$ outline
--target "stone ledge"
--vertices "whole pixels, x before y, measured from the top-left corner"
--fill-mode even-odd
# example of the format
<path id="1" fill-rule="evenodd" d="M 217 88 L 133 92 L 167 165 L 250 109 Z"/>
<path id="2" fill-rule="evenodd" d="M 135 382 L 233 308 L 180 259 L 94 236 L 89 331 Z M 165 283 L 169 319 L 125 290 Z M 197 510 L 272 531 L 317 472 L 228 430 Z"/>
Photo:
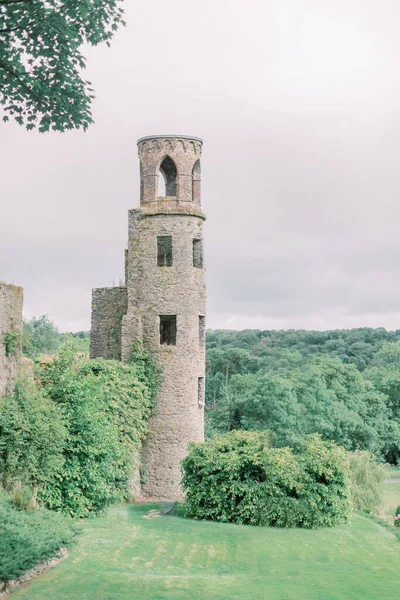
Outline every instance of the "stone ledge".
<path id="1" fill-rule="evenodd" d="M 0 580 L 0 600 L 7 598 L 12 592 L 15 589 L 30 581 L 37 576 L 58 565 L 63 560 L 68 557 L 68 552 L 66 548 L 61 548 L 54 558 L 41 562 L 34 567 L 26 571 L 16 579 L 8 581 Z"/>
<path id="2" fill-rule="evenodd" d="M 144 218 L 149 216 L 166 215 L 173 215 L 197 217 L 203 219 L 201 220 L 206 220 L 206 217 L 204 213 L 196 207 L 197 208 L 191 208 L 187 206 L 182 206 L 178 205 L 174 206 L 160 206 L 155 203 L 151 203 L 152 205 L 147 204 L 141 206 L 139 214 L 140 218 Z"/>

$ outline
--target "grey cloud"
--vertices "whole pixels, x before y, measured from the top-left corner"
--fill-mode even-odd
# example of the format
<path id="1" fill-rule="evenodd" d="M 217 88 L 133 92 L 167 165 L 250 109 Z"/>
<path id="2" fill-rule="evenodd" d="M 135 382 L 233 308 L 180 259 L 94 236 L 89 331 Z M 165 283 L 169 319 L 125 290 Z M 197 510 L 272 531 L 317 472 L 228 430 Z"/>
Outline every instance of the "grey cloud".
<path id="1" fill-rule="evenodd" d="M 400 320 L 399 235 L 400 146 L 399 3 L 395 0 L 343 0 L 332 3 L 315 0 L 254 1 L 244 4 L 234 0 L 205 1 L 198 6 L 179 0 L 138 4 L 126 1 L 128 27 L 118 33 L 110 49 L 100 47 L 88 50 L 88 77 L 96 87 L 95 124 L 88 132 L 41 135 L 24 131 L 14 124 L 1 124 L 0 277 L 25 286 L 25 310 L 28 315 L 50 314 L 62 329 L 89 328 L 91 287 L 116 284 L 123 271 L 123 252 L 127 235 L 127 210 L 138 205 L 138 169 L 136 138 L 153 133 L 187 133 L 204 137 L 202 202 L 206 217 L 209 325 L 216 327 L 298 327 L 319 328 L 381 325 L 396 329 Z"/>

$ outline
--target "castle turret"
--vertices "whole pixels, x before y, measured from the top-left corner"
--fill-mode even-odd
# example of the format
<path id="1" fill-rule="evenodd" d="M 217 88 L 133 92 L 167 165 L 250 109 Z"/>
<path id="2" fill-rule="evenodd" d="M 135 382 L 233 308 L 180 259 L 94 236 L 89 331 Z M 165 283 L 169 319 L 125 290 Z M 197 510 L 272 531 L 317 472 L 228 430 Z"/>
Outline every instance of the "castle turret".
<path id="1" fill-rule="evenodd" d="M 204 433 L 205 319 L 206 302 L 205 273 L 203 250 L 203 223 L 205 219 L 200 203 L 200 162 L 202 139 L 186 136 L 149 136 L 138 140 L 141 182 L 140 208 L 129 211 L 129 240 L 126 255 L 126 270 L 127 311 L 122 320 L 121 343 L 121 357 L 126 361 L 136 340 L 142 340 L 145 348 L 151 351 L 162 371 L 162 383 L 158 394 L 156 410 L 150 422 L 150 430 L 142 452 L 143 477 L 142 493 L 156 499 L 175 499 L 180 497 L 180 463 L 187 453 L 188 444 L 192 441 L 202 441 Z M 101 289 L 106 306 L 105 315 L 113 312 L 108 306 L 108 294 Z M 108 344 L 92 339 L 92 347 L 104 347 Z M 159 193 L 160 183 L 164 189 Z"/>

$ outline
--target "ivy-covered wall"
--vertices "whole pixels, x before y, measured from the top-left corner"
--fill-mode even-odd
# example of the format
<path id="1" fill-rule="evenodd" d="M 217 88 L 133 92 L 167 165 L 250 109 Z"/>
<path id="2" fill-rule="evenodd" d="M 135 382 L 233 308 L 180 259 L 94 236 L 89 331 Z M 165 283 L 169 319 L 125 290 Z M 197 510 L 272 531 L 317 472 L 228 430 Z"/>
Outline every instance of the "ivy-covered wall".
<path id="1" fill-rule="evenodd" d="M 17 373 L 20 365 L 21 359 L 22 325 L 23 291 L 21 287 L 4 283 L 0 283 L 0 397 L 12 390 Z"/>
<path id="2" fill-rule="evenodd" d="M 127 313 L 127 291 L 126 287 L 113 287 L 111 288 L 98 288 L 93 290 L 92 299 L 91 334 L 90 358 L 96 358 L 100 357 L 108 359 L 121 360 L 121 329 L 122 317 Z"/>

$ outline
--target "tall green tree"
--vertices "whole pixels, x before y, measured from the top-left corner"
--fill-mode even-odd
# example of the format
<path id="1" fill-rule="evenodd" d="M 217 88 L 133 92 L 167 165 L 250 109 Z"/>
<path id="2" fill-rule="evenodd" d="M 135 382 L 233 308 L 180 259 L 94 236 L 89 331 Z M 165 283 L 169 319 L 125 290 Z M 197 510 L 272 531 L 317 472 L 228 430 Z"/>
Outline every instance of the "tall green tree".
<path id="1" fill-rule="evenodd" d="M 208 403 L 206 415 L 206 430 L 209 435 L 238 429 L 255 430 L 268 430 L 274 433 L 276 442 L 280 445 L 299 446 L 306 435 L 319 432 L 325 440 L 332 440 L 349 450 L 362 449 L 371 451 L 380 456 L 385 456 L 399 445 L 399 426 L 391 421 L 386 396 L 374 388 L 370 382 L 365 380 L 354 365 L 344 363 L 338 358 L 316 357 L 305 362 L 302 366 L 270 372 L 261 370 L 255 374 L 235 374 L 230 378 L 228 399 L 221 394 L 215 406 Z"/>
<path id="2" fill-rule="evenodd" d="M 0 0 L 0 101 L 5 112 L 3 120 L 7 121 L 10 114 L 20 124 L 29 130 L 38 127 L 40 132 L 51 130 L 62 131 L 75 128 L 86 129 L 92 123 L 91 104 L 94 97 L 91 83 L 83 78 L 82 74 L 86 61 L 81 48 L 87 44 L 93 46 L 103 42 L 108 45 L 118 27 L 124 23 L 123 18 L 122 0 Z"/>
<path id="3" fill-rule="evenodd" d="M 38 357 L 42 354 L 52 354 L 57 351 L 61 343 L 59 331 L 53 322 L 49 318 L 46 314 L 39 317 L 24 321 L 23 353 L 30 358 L 34 359 Z"/>
<path id="4" fill-rule="evenodd" d="M 376 388 L 387 395 L 389 399 L 389 405 L 394 418 L 400 421 L 400 341 L 393 343 L 385 343 L 382 347 L 376 354 L 373 365 L 370 369 L 366 370 L 364 374 L 366 378 L 373 382 Z"/>

